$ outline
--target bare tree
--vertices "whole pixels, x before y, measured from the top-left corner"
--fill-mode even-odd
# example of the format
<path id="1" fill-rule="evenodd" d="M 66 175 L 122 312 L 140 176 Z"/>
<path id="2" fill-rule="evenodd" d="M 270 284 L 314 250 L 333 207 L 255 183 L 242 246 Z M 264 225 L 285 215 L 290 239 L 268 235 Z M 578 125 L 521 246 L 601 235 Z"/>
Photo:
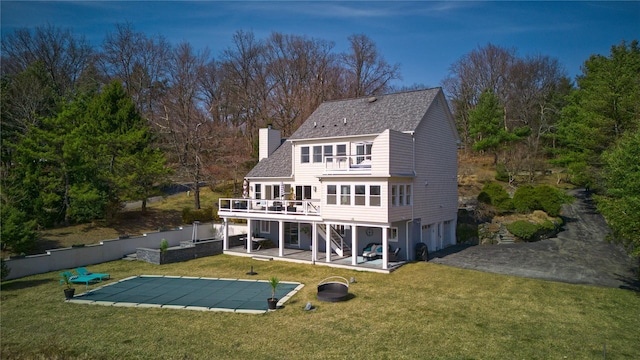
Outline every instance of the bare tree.
<path id="1" fill-rule="evenodd" d="M 389 65 L 378 52 L 375 43 L 367 36 L 363 34 L 350 35 L 348 39 L 350 43 L 350 52 L 346 53 L 342 55 L 342 60 L 347 76 L 348 95 L 354 97 L 359 97 L 369 95 L 386 91 L 392 80 L 401 78 L 399 68 L 400 64 Z"/>
<path id="2" fill-rule="evenodd" d="M 211 140 L 214 136 L 211 121 L 207 121 L 199 83 L 199 79 L 204 76 L 206 64 L 208 60 L 208 51 L 195 52 L 189 43 L 181 43 L 174 49 L 170 62 L 170 69 L 167 88 L 161 99 L 163 115 L 156 118 L 154 124 L 162 136 L 172 162 L 177 168 L 176 175 L 178 179 L 188 184 L 194 192 L 194 208 L 200 209 L 200 185 L 206 178 L 205 168 L 211 148 Z"/>
<path id="3" fill-rule="evenodd" d="M 257 133 L 259 127 L 269 121 L 266 111 L 266 101 L 269 91 L 267 87 L 263 43 L 257 40 L 252 32 L 238 31 L 233 35 L 233 46 L 223 51 L 221 62 L 221 70 L 223 74 L 222 87 L 223 97 L 221 106 L 226 114 L 227 119 L 235 126 L 243 130 L 247 143 L 252 144 Z"/>
<path id="4" fill-rule="evenodd" d="M 19 29 L 3 37 L 2 44 L 2 76 L 14 75 L 26 70 L 30 66 L 39 61 L 52 84 L 57 96 L 65 96 L 73 94 L 77 81 L 85 69 L 92 61 L 93 51 L 83 36 L 76 35 L 69 30 L 47 25 L 32 29 L 25 28 Z"/>
<path id="5" fill-rule="evenodd" d="M 168 67 L 170 62 L 171 46 L 162 36 L 150 37 L 140 32 L 136 32 L 130 23 L 116 25 L 114 32 L 107 34 L 102 45 L 102 51 L 99 58 L 102 70 L 110 81 L 116 79 L 122 82 L 139 110 L 145 118 L 151 120 L 158 107 L 157 100 L 164 89 L 168 74 Z"/>
<path id="6" fill-rule="evenodd" d="M 335 57 L 331 55 L 332 43 L 293 35 L 284 35 L 280 33 L 272 33 L 266 43 L 265 58 L 267 63 L 269 90 L 269 113 L 274 125 L 283 131 L 284 136 L 289 136 L 317 107 L 332 91 L 331 87 L 332 83 L 326 81 L 330 76 L 331 69 L 336 67 Z"/>

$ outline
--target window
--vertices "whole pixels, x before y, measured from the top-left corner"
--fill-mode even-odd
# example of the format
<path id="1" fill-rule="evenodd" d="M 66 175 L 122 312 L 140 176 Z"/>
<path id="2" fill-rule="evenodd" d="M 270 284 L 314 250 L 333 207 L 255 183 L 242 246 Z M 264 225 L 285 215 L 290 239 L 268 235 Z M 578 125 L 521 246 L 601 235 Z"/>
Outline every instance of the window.
<path id="1" fill-rule="evenodd" d="M 313 149 L 313 162 L 316 163 L 321 163 L 322 161 L 322 146 L 314 146 Z"/>
<path id="2" fill-rule="evenodd" d="M 371 154 L 372 144 L 370 143 L 361 143 L 363 144 L 358 144 L 356 147 L 356 154 L 360 156 L 356 157 L 356 163 L 359 164 L 366 160 L 371 160 Z"/>
<path id="3" fill-rule="evenodd" d="M 364 206 L 366 203 L 366 192 L 365 194 L 366 186 L 364 185 L 355 185 L 354 188 L 355 192 L 355 197 L 354 201 L 355 205 Z"/>
<path id="4" fill-rule="evenodd" d="M 310 159 L 309 147 L 307 146 L 303 146 L 305 147 L 301 147 L 301 163 L 309 163 Z"/>
<path id="5" fill-rule="evenodd" d="M 260 221 L 260 233 L 264 233 L 269 234 L 270 232 L 270 221 Z"/>
<path id="6" fill-rule="evenodd" d="M 407 205 L 407 206 L 412 204 L 412 188 L 410 184 L 406 185 L 391 185 L 391 198 L 392 206 L 403 206 Z"/>
<path id="7" fill-rule="evenodd" d="M 255 192 L 254 191 L 255 199 L 262 199 L 262 197 L 261 184 L 254 184 Z"/>
<path id="8" fill-rule="evenodd" d="M 337 195 L 337 190 L 336 185 L 327 185 L 327 204 L 334 205 L 336 205 Z"/>
<path id="9" fill-rule="evenodd" d="M 295 196 L 296 200 L 304 200 L 311 199 L 311 186 L 296 186 L 295 189 Z"/>
<path id="10" fill-rule="evenodd" d="M 396 227 L 390 227 L 392 228 L 388 228 L 388 240 L 391 241 L 398 241 L 398 228 Z"/>
<path id="11" fill-rule="evenodd" d="M 346 144 L 338 144 L 340 145 L 336 145 L 336 155 L 339 156 L 345 156 L 347 155 L 346 148 Z"/>
<path id="12" fill-rule="evenodd" d="M 370 194 L 370 198 L 369 200 L 370 202 L 370 206 L 380 206 L 381 204 L 381 196 L 380 191 L 381 187 L 379 186 L 373 186 L 373 185 L 369 187 Z"/>
<path id="13" fill-rule="evenodd" d="M 341 185 L 340 204 L 343 205 L 351 205 L 351 186 L 349 185 Z"/>
<path id="14" fill-rule="evenodd" d="M 324 148 L 324 156 L 327 162 L 333 162 L 333 145 L 325 145 Z"/>

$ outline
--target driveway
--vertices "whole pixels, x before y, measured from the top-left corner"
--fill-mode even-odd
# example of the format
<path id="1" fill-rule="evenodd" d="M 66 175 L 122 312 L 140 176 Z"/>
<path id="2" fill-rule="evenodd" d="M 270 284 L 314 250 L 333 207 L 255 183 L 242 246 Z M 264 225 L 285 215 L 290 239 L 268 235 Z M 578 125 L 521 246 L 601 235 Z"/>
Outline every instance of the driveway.
<path id="1" fill-rule="evenodd" d="M 531 243 L 472 246 L 458 245 L 430 254 L 430 262 L 456 267 L 523 277 L 577 284 L 582 284 L 638 290 L 640 286 L 637 275 L 638 261 L 631 258 L 618 246 L 607 242 L 606 237 L 610 231 L 602 215 L 596 212 L 595 207 L 590 197 L 584 190 L 575 190 L 570 193 L 576 198 L 572 205 L 564 205 L 562 214 L 565 224 L 562 231 L 554 238 Z"/>

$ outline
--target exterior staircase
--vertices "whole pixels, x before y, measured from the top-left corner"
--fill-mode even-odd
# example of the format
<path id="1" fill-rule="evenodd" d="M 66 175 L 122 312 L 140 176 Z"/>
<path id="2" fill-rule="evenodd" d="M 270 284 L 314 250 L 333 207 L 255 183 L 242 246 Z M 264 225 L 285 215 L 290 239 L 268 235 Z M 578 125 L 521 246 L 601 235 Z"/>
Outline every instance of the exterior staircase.
<path id="1" fill-rule="evenodd" d="M 338 256 L 342 257 L 346 257 L 351 256 L 352 252 L 350 246 L 346 243 L 345 243 L 344 239 L 334 227 L 332 224 L 330 227 L 330 244 L 331 248 Z M 326 226 L 322 225 L 318 225 L 318 235 L 327 240 Z"/>
<path id="2" fill-rule="evenodd" d="M 511 244 L 515 242 L 515 237 L 502 225 L 501 225 L 496 235 L 496 239 L 499 245 L 500 244 Z"/>
<path id="3" fill-rule="evenodd" d="M 123 257 L 123 260 L 132 261 L 136 261 L 137 259 L 137 253 L 131 253 L 133 254 L 128 254 Z"/>

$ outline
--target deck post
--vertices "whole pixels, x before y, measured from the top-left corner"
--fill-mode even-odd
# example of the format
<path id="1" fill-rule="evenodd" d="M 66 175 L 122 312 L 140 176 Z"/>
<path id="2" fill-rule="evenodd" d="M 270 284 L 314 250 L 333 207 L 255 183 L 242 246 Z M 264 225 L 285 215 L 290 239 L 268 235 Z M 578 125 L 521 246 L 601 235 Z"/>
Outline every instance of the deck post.
<path id="1" fill-rule="evenodd" d="M 331 226 L 329 223 L 325 223 L 325 233 L 326 251 L 325 249 L 326 255 L 326 262 L 329 263 L 331 262 Z"/>
<path id="2" fill-rule="evenodd" d="M 318 252 L 318 239 L 317 228 L 318 224 L 314 222 L 312 225 L 312 264 L 316 262 L 318 258 L 317 254 Z"/>
<path id="3" fill-rule="evenodd" d="M 284 221 L 280 220 L 278 221 L 279 229 L 278 233 L 279 235 L 278 243 L 279 249 L 279 257 L 284 257 L 284 227 Z"/>
<path id="4" fill-rule="evenodd" d="M 252 239 L 252 220 L 249 218 L 247 218 L 247 228 L 246 247 L 247 253 L 251 253 L 252 251 L 253 242 Z"/>
<path id="5" fill-rule="evenodd" d="M 358 227 L 357 225 L 352 225 L 351 228 L 352 257 L 352 265 L 357 265 L 358 263 L 358 239 L 357 235 Z"/>
<path id="6" fill-rule="evenodd" d="M 228 250 L 229 248 L 229 244 L 228 225 L 228 220 L 227 218 L 223 218 L 223 229 L 222 227 L 223 235 L 223 250 Z"/>
<path id="7" fill-rule="evenodd" d="M 384 270 L 388 269 L 388 258 L 389 260 L 388 253 L 388 227 L 384 226 L 386 227 L 382 227 L 382 244 L 383 248 L 382 255 L 382 269 Z"/>

